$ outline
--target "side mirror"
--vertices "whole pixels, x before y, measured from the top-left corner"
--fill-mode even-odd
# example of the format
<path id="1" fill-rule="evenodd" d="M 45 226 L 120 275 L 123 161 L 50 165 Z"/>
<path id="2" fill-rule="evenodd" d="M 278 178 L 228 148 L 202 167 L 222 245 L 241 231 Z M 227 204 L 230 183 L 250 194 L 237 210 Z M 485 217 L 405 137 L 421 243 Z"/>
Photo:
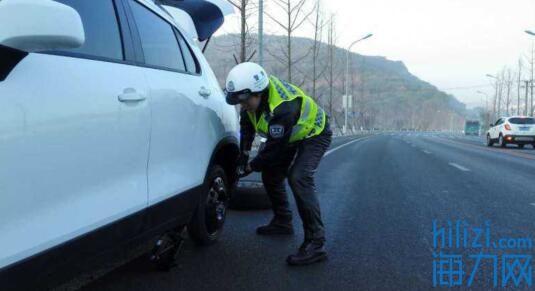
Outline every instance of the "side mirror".
<path id="1" fill-rule="evenodd" d="M 0 44 L 23 51 L 30 52 L 50 50 L 76 48 L 81 46 L 85 41 L 85 34 L 81 18 L 77 11 L 71 7 L 51 0 L 2 0 L 0 3 Z"/>

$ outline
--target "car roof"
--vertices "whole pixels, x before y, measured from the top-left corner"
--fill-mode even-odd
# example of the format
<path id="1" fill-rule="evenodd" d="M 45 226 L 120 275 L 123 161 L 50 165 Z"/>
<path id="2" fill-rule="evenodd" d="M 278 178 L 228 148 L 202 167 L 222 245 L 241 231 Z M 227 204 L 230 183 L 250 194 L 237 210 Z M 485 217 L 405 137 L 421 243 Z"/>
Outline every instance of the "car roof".
<path id="1" fill-rule="evenodd" d="M 510 116 L 508 117 L 504 117 L 505 119 L 518 118 L 532 118 L 534 117 L 526 116 Z"/>

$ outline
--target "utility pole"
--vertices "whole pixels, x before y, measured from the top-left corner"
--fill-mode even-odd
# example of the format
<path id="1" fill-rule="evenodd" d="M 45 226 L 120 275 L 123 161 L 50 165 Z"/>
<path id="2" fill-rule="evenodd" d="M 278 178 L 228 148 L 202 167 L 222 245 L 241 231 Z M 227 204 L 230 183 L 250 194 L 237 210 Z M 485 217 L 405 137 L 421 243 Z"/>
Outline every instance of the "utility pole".
<path id="1" fill-rule="evenodd" d="M 530 80 L 529 81 L 530 85 L 529 86 L 531 93 L 531 99 L 530 103 L 529 110 L 528 114 L 525 115 L 529 116 L 533 116 L 533 87 L 535 87 L 535 84 L 533 84 L 533 79 L 532 79 Z"/>
<path id="2" fill-rule="evenodd" d="M 522 62 L 520 58 L 519 60 L 518 67 L 518 71 L 517 96 L 517 115 L 520 115 L 520 108 L 521 90 L 521 86 L 522 68 Z"/>
<path id="3" fill-rule="evenodd" d="M 349 95 L 349 64 L 351 49 L 355 44 L 361 41 L 369 38 L 373 36 L 373 34 L 368 34 L 362 38 L 355 41 L 348 46 L 346 53 L 346 64 L 345 87 L 345 94 L 346 102 L 344 118 L 344 124 L 343 133 L 346 134 L 348 125 L 347 123 L 348 119 Z"/>
<path id="4" fill-rule="evenodd" d="M 259 8 L 258 29 L 258 49 L 259 55 L 258 57 L 260 66 L 264 66 L 264 62 L 263 43 L 263 15 L 264 13 L 263 0 L 259 0 L 259 4 L 258 2 Z"/>
<path id="5" fill-rule="evenodd" d="M 349 76 L 349 63 L 350 49 L 348 49 L 346 55 L 346 64 L 345 85 L 345 93 L 343 105 L 345 105 L 344 108 L 344 121 L 343 134 L 347 133 L 348 120 L 349 94 L 349 81 L 350 83 Z"/>
<path id="6" fill-rule="evenodd" d="M 529 87 L 530 81 L 528 80 L 523 81 L 525 82 L 525 106 L 524 115 L 527 116 L 528 114 L 528 108 L 529 110 L 528 101 L 528 97 Z"/>
<path id="7" fill-rule="evenodd" d="M 531 69 L 531 78 L 530 80 L 531 84 L 530 89 L 531 87 L 531 99 L 529 109 L 529 115 L 527 114 L 525 115 L 529 116 L 533 116 L 533 101 L 534 95 L 533 91 L 534 83 L 533 85 L 534 79 L 534 65 L 535 61 L 534 50 L 533 44 L 532 43 L 531 52 L 531 57 L 530 61 Z M 528 110 L 528 103 L 527 98 L 528 100 L 527 92 L 528 88 L 528 84 L 526 82 L 526 113 Z M 525 34 L 526 33 L 532 36 L 535 36 L 535 32 L 534 32 L 530 30 L 525 30 Z"/>
<path id="8" fill-rule="evenodd" d="M 530 80 L 531 84 L 530 89 L 531 87 L 531 99 L 529 109 L 529 116 L 533 116 L 533 103 L 534 95 L 533 91 L 534 83 L 533 85 L 534 79 L 534 65 L 535 61 L 534 50 L 533 44 L 532 43 L 531 52 L 531 57 L 530 61 L 531 69 L 531 78 Z M 528 97 L 527 93 L 528 87 L 528 83 L 526 83 L 526 113 L 528 110 Z M 535 32 L 534 32 L 530 30 L 525 30 L 525 34 L 526 33 L 532 36 L 535 36 Z"/>

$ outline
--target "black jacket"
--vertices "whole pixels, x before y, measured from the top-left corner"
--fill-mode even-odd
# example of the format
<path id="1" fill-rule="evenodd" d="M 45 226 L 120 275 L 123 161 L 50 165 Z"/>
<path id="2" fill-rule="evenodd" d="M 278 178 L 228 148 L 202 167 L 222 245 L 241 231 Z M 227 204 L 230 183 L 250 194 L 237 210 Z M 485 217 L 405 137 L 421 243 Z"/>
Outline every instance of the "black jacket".
<path id="1" fill-rule="evenodd" d="M 277 162 L 277 157 L 295 145 L 289 143 L 290 138 L 293 126 L 297 124 L 301 111 L 301 99 L 297 98 L 293 100 L 284 102 L 275 108 L 269 123 L 267 140 L 264 147 L 250 163 L 251 167 L 253 171 L 261 171 L 265 168 Z M 246 111 L 242 110 L 240 115 L 241 151 L 250 151 L 255 135 L 255 130 L 253 125 L 250 120 Z M 264 113 L 269 114 L 269 107 L 266 96 L 264 97 L 256 113 L 257 119 Z"/>

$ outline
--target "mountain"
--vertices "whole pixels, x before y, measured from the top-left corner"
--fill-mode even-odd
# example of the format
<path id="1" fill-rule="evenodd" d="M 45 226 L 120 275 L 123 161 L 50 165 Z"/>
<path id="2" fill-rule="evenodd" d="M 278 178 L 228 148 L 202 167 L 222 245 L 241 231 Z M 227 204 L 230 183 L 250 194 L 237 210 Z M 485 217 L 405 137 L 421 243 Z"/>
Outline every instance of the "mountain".
<path id="1" fill-rule="evenodd" d="M 353 107 L 349 111 L 349 124 L 357 128 L 411 129 L 426 130 L 460 129 L 464 124 L 465 106 L 454 97 L 439 90 L 434 86 L 411 74 L 403 62 L 390 60 L 381 56 L 367 56 L 350 53 L 350 70 L 351 74 L 350 95 L 354 96 L 352 103 Z M 335 46 L 333 68 L 333 90 L 332 99 L 329 93 L 329 78 L 328 45 L 321 42 L 318 53 L 316 92 L 312 97 L 334 117 L 336 126 L 341 127 L 344 122 L 343 118 L 342 97 L 345 91 L 345 72 L 346 50 Z M 212 39 L 205 53 L 221 85 L 224 86 L 226 75 L 236 63 L 232 54 L 238 55 L 239 45 L 239 34 L 226 34 Z M 313 56 L 311 49 L 314 43 L 312 39 L 295 37 L 292 40 L 292 54 L 297 62 L 293 64 L 292 75 L 292 83 L 302 87 L 308 94 L 313 95 Z M 264 35 L 265 44 L 264 65 L 269 74 L 273 74 L 282 79 L 288 80 L 285 36 Z M 249 50 L 253 52 L 256 48 L 254 34 Z M 255 55 L 250 61 L 257 61 Z"/>

